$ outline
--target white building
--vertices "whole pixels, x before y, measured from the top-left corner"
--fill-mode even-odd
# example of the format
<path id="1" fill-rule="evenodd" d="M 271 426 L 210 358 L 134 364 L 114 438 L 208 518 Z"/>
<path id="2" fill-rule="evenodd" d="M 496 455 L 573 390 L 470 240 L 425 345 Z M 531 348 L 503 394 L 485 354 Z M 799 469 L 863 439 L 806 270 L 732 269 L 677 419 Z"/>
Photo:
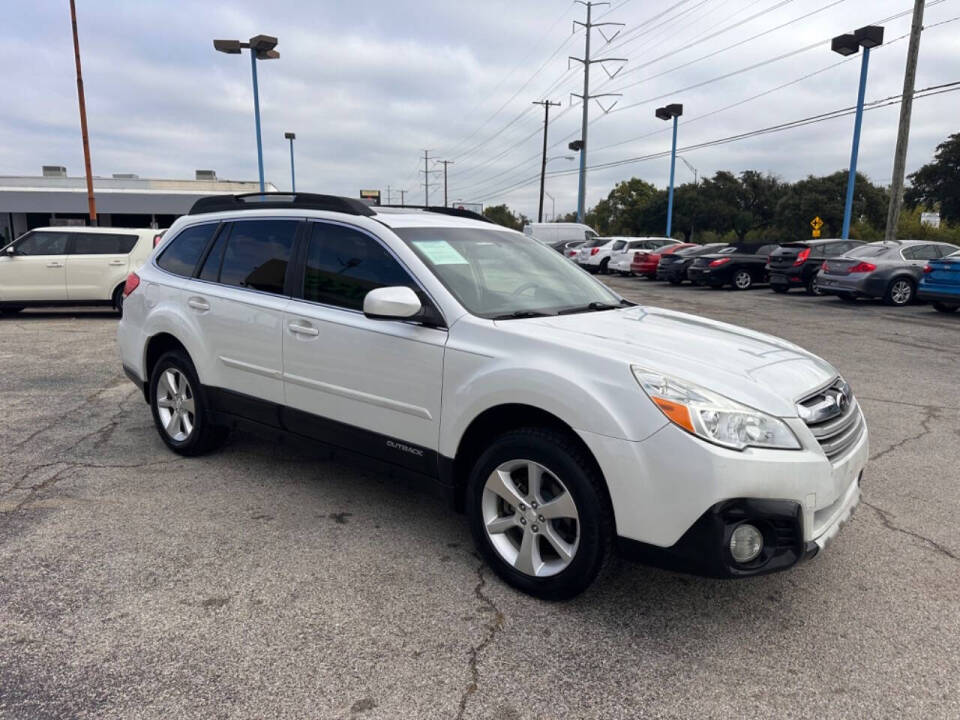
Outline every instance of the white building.
<path id="1" fill-rule="evenodd" d="M 198 169 L 194 180 L 145 179 L 133 174 L 115 174 L 111 177 L 95 177 L 93 182 L 99 226 L 167 228 L 178 216 L 187 213 L 197 198 L 210 195 L 259 192 L 259 183 L 255 181 L 218 180 L 215 171 Z M 43 166 L 43 176 L 0 176 L 0 245 L 35 227 L 58 225 L 85 225 L 89 223 L 85 177 L 68 177 L 65 168 L 58 166 Z M 266 191 L 277 191 L 276 187 L 267 182 Z"/>

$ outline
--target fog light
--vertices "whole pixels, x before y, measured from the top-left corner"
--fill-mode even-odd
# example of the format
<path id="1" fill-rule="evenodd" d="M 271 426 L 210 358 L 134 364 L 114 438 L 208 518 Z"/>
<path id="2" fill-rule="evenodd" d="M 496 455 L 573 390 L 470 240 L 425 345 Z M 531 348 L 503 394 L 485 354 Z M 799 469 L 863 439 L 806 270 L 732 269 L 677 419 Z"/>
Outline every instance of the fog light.
<path id="1" fill-rule="evenodd" d="M 741 524 L 733 531 L 730 542 L 730 552 L 735 561 L 739 563 L 746 563 L 756 558 L 760 553 L 763 547 L 763 537 L 761 532 L 755 527 L 749 524 Z"/>

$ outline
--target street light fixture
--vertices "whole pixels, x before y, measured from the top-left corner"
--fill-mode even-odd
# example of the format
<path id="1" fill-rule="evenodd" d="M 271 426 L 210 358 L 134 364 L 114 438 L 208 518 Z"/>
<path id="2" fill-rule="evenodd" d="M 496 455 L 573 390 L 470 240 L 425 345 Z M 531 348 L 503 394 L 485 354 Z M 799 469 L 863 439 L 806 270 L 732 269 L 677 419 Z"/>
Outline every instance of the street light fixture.
<path id="1" fill-rule="evenodd" d="M 285 132 L 283 137 L 289 141 L 290 151 L 291 182 L 291 191 L 295 193 L 296 192 L 295 181 L 294 152 L 294 141 L 296 137 L 295 133 L 291 132 Z"/>
<path id="2" fill-rule="evenodd" d="M 660 119 L 667 121 L 672 119 L 673 122 L 669 188 L 668 193 L 668 204 L 666 230 L 666 237 L 671 237 L 672 225 L 672 218 L 674 187 L 675 166 L 678 117 L 683 114 L 683 105 L 674 103 L 655 109 L 655 116 Z"/>
<path id="3" fill-rule="evenodd" d="M 881 45 L 883 41 L 884 28 L 880 26 L 865 26 L 850 34 L 845 34 L 832 38 L 831 49 L 844 56 L 850 56 L 857 53 L 861 47 L 863 48 L 857 105 L 856 109 L 854 131 L 846 194 L 844 214 L 841 236 L 844 240 L 848 239 L 851 220 L 857 162 L 870 49 Z"/>
<path id="4" fill-rule="evenodd" d="M 276 37 L 264 35 L 255 35 L 246 43 L 236 40 L 229 40 L 215 39 L 213 42 L 215 50 L 228 54 L 241 54 L 243 49 L 250 49 L 256 133 L 259 179 L 259 185 L 261 193 L 265 191 L 262 150 L 257 72 L 256 60 L 279 59 L 279 52 L 274 49 L 278 42 Z"/>

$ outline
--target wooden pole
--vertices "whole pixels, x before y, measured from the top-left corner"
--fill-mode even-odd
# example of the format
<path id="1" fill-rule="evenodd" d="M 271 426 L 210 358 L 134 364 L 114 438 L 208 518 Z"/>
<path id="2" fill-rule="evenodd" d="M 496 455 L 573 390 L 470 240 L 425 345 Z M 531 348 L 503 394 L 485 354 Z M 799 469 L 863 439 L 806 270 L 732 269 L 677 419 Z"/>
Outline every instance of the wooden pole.
<path id="1" fill-rule="evenodd" d="M 97 225 L 97 217 L 92 175 L 89 143 L 81 65 L 76 15 L 75 0 L 70 0 L 70 7 L 77 79 L 77 84 L 83 151 L 84 157 L 89 216 L 91 224 Z"/>

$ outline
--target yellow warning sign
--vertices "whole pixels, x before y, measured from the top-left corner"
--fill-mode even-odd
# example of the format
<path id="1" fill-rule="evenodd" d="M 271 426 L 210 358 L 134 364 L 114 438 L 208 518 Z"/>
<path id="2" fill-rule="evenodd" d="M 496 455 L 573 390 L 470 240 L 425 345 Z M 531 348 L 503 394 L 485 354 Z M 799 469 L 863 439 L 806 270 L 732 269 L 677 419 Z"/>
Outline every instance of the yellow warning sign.
<path id="1" fill-rule="evenodd" d="M 821 229 L 824 223 L 820 217 L 816 216 L 810 223 L 812 230 L 812 238 L 819 238 L 821 234 Z"/>

